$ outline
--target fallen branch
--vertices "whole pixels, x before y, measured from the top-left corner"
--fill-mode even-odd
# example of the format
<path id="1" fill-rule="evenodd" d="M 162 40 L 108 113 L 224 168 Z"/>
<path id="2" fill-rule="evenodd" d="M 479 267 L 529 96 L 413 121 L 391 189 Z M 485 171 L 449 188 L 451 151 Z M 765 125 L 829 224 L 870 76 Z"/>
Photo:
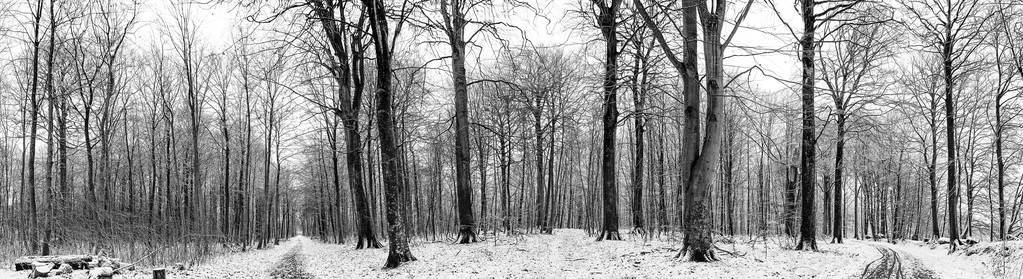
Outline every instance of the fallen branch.
<path id="1" fill-rule="evenodd" d="M 719 251 L 723 252 L 730 255 L 730 256 L 737 257 L 743 257 L 745 256 L 745 252 L 741 254 L 735 251 L 730 251 L 719 247 L 715 245 L 714 248 L 715 249 Z"/>

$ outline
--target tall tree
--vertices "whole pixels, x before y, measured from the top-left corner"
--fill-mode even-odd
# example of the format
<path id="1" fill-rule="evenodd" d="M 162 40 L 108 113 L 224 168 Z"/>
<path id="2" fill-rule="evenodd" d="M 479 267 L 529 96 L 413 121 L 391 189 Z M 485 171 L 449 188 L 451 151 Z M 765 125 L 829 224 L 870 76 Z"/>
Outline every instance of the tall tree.
<path id="1" fill-rule="evenodd" d="M 979 47 L 986 33 L 983 29 L 985 22 L 992 16 L 982 7 L 982 1 L 966 0 L 904 0 L 900 2 L 915 20 L 914 28 L 926 51 L 937 54 L 940 58 L 945 114 L 947 154 L 947 205 L 950 246 L 950 251 L 955 251 L 961 243 L 959 239 L 958 201 L 959 194 L 956 163 L 957 159 L 956 147 L 955 94 L 957 83 L 975 63 L 971 57 Z"/>
<path id="2" fill-rule="evenodd" d="M 992 126 L 994 137 L 995 151 L 994 149 L 998 205 L 998 239 L 1005 240 L 1008 229 L 1006 225 L 1005 193 L 1005 176 L 1006 164 L 1004 156 L 1004 134 L 1009 127 L 1008 123 L 1015 116 L 1005 111 L 1010 103 L 1017 96 L 1009 95 L 1012 90 L 1016 88 L 1014 82 L 1023 76 L 1023 50 L 1017 40 L 1019 34 L 1014 30 L 1012 18 L 1017 18 L 1020 14 L 1014 7 L 1014 5 L 997 1 L 998 16 L 994 22 L 995 27 L 989 43 L 994 55 L 994 59 L 996 79 L 996 87 L 993 93 L 994 122 Z"/>
<path id="3" fill-rule="evenodd" d="M 354 193 L 357 222 L 357 236 L 356 249 L 369 248 L 379 248 L 383 246 L 377 241 L 373 228 L 373 216 L 367 191 L 364 185 L 363 169 L 363 145 L 359 125 L 359 112 L 362 106 L 362 95 L 364 88 L 364 55 L 365 47 L 362 42 L 366 33 L 363 31 L 365 18 L 362 13 L 356 24 L 356 29 L 350 36 L 351 44 L 347 44 L 343 26 L 339 22 L 346 22 L 344 8 L 345 1 L 317 0 L 310 2 L 325 33 L 333 55 L 331 66 L 335 81 L 338 87 L 337 106 L 335 112 L 341 119 L 346 138 L 345 155 L 349 184 Z M 335 182 L 335 192 L 340 194 L 340 184 Z M 342 16 L 338 19 L 335 15 Z"/>
<path id="4" fill-rule="evenodd" d="M 671 11 L 681 10 L 681 15 L 673 14 L 663 15 L 669 19 L 681 17 L 682 25 L 682 31 L 679 35 L 683 43 L 681 57 L 672 51 L 673 47 L 665 36 L 660 23 L 661 18 L 652 17 L 641 0 L 633 0 L 634 5 L 671 65 L 682 78 L 683 85 L 684 117 L 682 133 L 678 180 L 681 189 L 676 192 L 676 202 L 680 205 L 690 205 L 689 199 L 693 198 L 688 193 L 693 170 L 691 166 L 695 163 L 700 147 L 700 114 L 701 102 L 697 54 L 697 35 L 698 27 L 697 23 L 698 15 L 697 8 L 699 0 L 684 1 L 677 3 L 679 9 L 671 9 Z M 679 214 L 679 224 L 688 223 L 685 214 Z M 658 7 L 663 7 L 663 3 L 656 3 Z M 677 25 L 674 21 L 671 25 Z"/>
<path id="5" fill-rule="evenodd" d="M 35 160 L 36 143 L 39 108 L 38 92 L 39 58 L 40 46 L 42 39 L 40 34 L 41 20 L 43 13 L 44 1 L 40 0 L 36 3 L 35 10 L 32 14 L 33 21 L 32 28 L 32 36 L 30 39 L 32 46 L 31 69 L 30 78 L 29 82 L 31 87 L 29 92 L 28 101 L 29 134 L 27 140 L 28 144 L 26 148 L 28 153 L 25 158 L 23 172 L 27 176 L 26 181 L 27 185 L 23 185 L 22 189 L 27 195 L 27 205 L 30 223 L 29 226 L 28 240 L 33 254 L 39 251 L 38 219 L 36 195 Z"/>
<path id="6" fill-rule="evenodd" d="M 618 118 L 617 97 L 617 62 L 619 53 L 617 33 L 618 20 L 617 16 L 622 0 L 617 0 L 593 0 L 593 4 L 597 7 L 596 22 L 601 31 L 605 43 L 603 92 L 603 113 L 602 122 L 603 128 L 601 170 L 601 178 L 603 190 L 603 226 L 597 240 L 621 240 L 618 230 L 618 194 L 615 162 L 616 158 L 616 148 L 615 143 Z"/>
<path id="7" fill-rule="evenodd" d="M 814 186 L 816 182 L 816 151 L 815 104 L 816 90 L 815 55 L 823 40 L 827 39 L 835 30 L 840 30 L 843 26 L 854 24 L 836 18 L 852 10 L 861 4 L 873 0 L 799 0 L 797 9 L 802 23 L 802 34 L 797 34 L 794 28 L 785 23 L 792 36 L 798 41 L 799 49 L 799 59 L 802 69 L 802 77 L 800 83 L 800 87 L 802 123 L 801 127 L 802 139 L 800 145 L 800 161 L 799 176 L 800 180 L 801 212 L 800 237 L 796 248 L 800 250 L 804 249 L 817 250 L 816 237 L 815 191 Z M 768 3 L 780 19 L 781 15 L 773 0 L 768 0 Z M 824 26 L 836 21 L 840 23 L 828 30 Z M 817 31 L 825 31 L 818 36 Z"/>
<path id="8" fill-rule="evenodd" d="M 683 37 L 684 42 L 683 49 L 684 61 L 680 61 L 665 38 L 661 28 L 649 14 L 640 0 L 633 0 L 637 10 L 670 62 L 683 78 L 686 116 L 683 138 L 682 165 L 683 170 L 689 169 L 687 178 L 682 179 L 685 195 L 684 211 L 685 237 L 679 256 L 688 260 L 702 262 L 718 260 L 713 251 L 712 226 L 711 190 L 720 170 L 718 166 L 722 146 L 725 99 L 724 90 L 730 85 L 724 79 L 724 53 L 749 10 L 752 1 L 747 2 L 743 9 L 739 12 L 727 37 L 722 40 L 723 29 L 726 21 L 727 1 L 722 0 L 706 1 L 689 1 L 682 3 Z M 708 95 L 706 120 L 704 128 L 707 134 L 700 144 L 699 127 L 699 113 L 700 99 L 696 55 L 697 15 L 703 21 L 703 28 L 707 95 Z M 694 161 L 690 162 L 687 154 L 692 154 Z"/>
<path id="9" fill-rule="evenodd" d="M 390 44 L 387 9 L 382 0 L 361 0 L 365 6 L 373 36 L 373 41 L 376 58 L 376 121 L 377 121 L 385 197 L 386 217 L 388 225 L 389 245 L 389 254 L 383 268 L 392 268 L 397 267 L 402 263 L 416 260 L 409 248 L 409 239 L 403 223 L 402 197 L 405 190 L 403 173 L 399 171 L 398 161 L 399 157 L 397 143 L 394 134 L 394 120 L 392 94 L 391 63 L 392 51 Z"/>
<path id="10" fill-rule="evenodd" d="M 873 104 L 885 95 L 880 92 L 885 81 L 879 70 L 885 59 L 893 55 L 893 48 L 898 39 L 897 32 L 884 23 L 891 12 L 885 6 L 875 5 L 855 14 L 851 13 L 844 18 L 866 24 L 860 25 L 849 25 L 833 32 L 836 39 L 833 45 L 818 48 L 821 80 L 825 83 L 827 93 L 833 102 L 836 128 L 834 187 L 833 243 L 843 243 L 844 234 L 843 203 L 843 191 L 845 146 L 850 119 L 868 110 L 867 106 Z"/>
<path id="11" fill-rule="evenodd" d="M 465 64 L 466 56 L 466 43 L 465 32 L 468 22 L 465 17 L 466 12 L 479 3 L 473 3 L 463 0 L 440 0 L 440 10 L 443 20 L 443 27 L 451 52 L 451 61 L 452 81 L 454 92 L 455 131 L 455 153 L 456 191 L 458 211 L 458 238 L 456 242 L 461 244 L 477 242 L 475 219 L 472 208 L 472 195 L 473 191 L 471 183 L 468 108 L 468 94 Z"/>

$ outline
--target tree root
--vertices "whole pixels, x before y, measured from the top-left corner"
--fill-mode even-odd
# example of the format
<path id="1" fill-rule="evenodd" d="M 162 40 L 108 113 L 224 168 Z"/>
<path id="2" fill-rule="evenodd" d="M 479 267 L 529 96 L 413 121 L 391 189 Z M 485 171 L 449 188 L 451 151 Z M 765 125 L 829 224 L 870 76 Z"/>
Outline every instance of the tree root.
<path id="1" fill-rule="evenodd" d="M 601 233 L 596 240 L 596 241 L 609 240 L 622 240 L 621 236 L 617 230 L 602 230 Z"/>

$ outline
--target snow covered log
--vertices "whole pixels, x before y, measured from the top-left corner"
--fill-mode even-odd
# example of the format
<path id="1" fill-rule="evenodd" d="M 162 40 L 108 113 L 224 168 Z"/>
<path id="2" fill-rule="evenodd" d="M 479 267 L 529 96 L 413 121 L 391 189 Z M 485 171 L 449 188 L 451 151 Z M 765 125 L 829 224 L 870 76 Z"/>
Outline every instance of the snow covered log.
<path id="1" fill-rule="evenodd" d="M 84 255 L 54 255 L 52 256 L 27 256 L 16 259 L 14 263 L 16 272 L 17 271 L 34 269 L 33 262 L 46 263 L 51 263 L 57 265 L 65 263 L 76 269 L 88 269 L 88 262 L 93 261 L 94 256 Z"/>
<path id="2" fill-rule="evenodd" d="M 114 271 L 113 268 L 109 267 L 98 267 L 100 268 L 96 268 L 89 271 L 89 275 L 90 279 L 99 279 L 110 278 L 114 275 Z"/>

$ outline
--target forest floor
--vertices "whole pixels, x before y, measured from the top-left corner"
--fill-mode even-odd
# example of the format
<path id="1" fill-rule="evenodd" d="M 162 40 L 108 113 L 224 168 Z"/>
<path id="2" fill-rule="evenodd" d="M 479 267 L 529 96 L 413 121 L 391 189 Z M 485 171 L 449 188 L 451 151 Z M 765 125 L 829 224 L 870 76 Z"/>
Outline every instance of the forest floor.
<path id="1" fill-rule="evenodd" d="M 275 279 L 344 278 L 531 278 L 545 277 L 566 278 L 887 278 L 1021 278 L 1023 274 L 1023 242 L 980 243 L 951 254 L 947 254 L 947 246 L 908 241 L 897 244 L 866 240 L 850 240 L 845 244 L 829 244 L 821 240 L 818 253 L 792 250 L 792 240 L 785 238 L 718 237 L 716 253 L 721 260 L 713 263 L 694 263 L 675 260 L 681 242 L 666 238 L 645 238 L 623 233 L 624 241 L 596 241 L 581 230 L 555 230 L 553 235 L 490 236 L 482 242 L 464 245 L 420 240 L 413 244 L 412 253 L 418 260 L 390 270 L 380 269 L 387 255 L 387 248 L 355 250 L 351 244 L 327 244 L 301 235 L 272 248 L 224 255 L 184 271 L 171 271 L 168 278 L 271 278 Z M 146 270 L 113 277 L 118 278 L 151 278 L 150 272 Z M 27 278 L 27 273 L 0 270 L 0 278 Z"/>

